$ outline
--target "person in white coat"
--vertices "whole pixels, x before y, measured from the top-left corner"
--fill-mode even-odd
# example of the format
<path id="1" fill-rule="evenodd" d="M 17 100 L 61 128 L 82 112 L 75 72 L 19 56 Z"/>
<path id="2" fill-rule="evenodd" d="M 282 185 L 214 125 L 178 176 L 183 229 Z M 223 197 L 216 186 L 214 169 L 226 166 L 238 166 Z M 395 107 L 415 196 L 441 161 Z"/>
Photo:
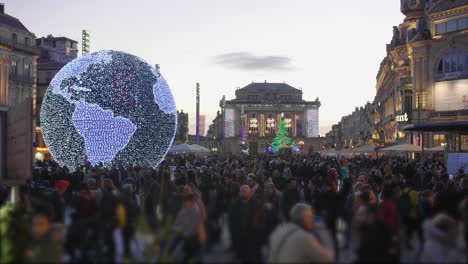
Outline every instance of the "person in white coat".
<path id="1" fill-rule="evenodd" d="M 277 227 L 270 236 L 268 260 L 269 263 L 329 263 L 335 261 L 335 255 L 331 238 L 329 234 L 324 228 L 320 228 L 313 225 L 314 212 L 310 205 L 303 203 L 298 203 L 291 208 L 290 216 L 291 221 L 283 225 Z"/>
<path id="2" fill-rule="evenodd" d="M 459 234 L 458 225 L 455 219 L 443 213 L 437 215 L 431 220 L 426 221 L 423 226 L 424 232 L 424 239 L 425 237 L 424 246 L 420 258 L 421 263 L 464 263 L 467 261 L 464 253 L 464 249 L 459 247 L 457 244 L 457 238 Z"/>

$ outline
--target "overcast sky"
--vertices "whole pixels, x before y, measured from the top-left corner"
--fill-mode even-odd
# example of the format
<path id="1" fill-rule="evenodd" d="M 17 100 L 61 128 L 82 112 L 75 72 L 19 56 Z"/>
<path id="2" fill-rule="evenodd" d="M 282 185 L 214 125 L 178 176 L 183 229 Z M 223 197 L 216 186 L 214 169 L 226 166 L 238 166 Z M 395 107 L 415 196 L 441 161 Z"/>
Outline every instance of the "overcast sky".
<path id="1" fill-rule="evenodd" d="M 160 64 L 162 73 L 172 89 L 179 110 L 188 111 L 190 116 L 190 131 L 194 133 L 195 85 L 198 81 L 201 85 L 201 113 L 207 116 L 206 127 L 210 124 L 219 106 L 219 101 L 224 94 L 228 100 L 234 98 L 235 87 L 244 86 L 252 82 L 285 82 L 295 87 L 302 87 L 305 100 L 314 100 L 317 96 L 321 100 L 320 117 L 321 135 L 325 134 L 342 116 L 351 113 L 354 108 L 374 99 L 376 76 L 380 62 L 385 55 L 385 44 L 390 42 L 392 35 L 392 27 L 402 22 L 404 17 L 399 10 L 399 0 L 290 0 L 286 1 L 268 0 L 107 0 L 4 0 L 6 13 L 20 19 L 30 31 L 41 37 L 49 34 L 68 37 L 81 42 L 81 29 L 88 29 L 91 33 L 91 50 L 113 49 L 127 52 L 141 57 L 152 64 Z"/>

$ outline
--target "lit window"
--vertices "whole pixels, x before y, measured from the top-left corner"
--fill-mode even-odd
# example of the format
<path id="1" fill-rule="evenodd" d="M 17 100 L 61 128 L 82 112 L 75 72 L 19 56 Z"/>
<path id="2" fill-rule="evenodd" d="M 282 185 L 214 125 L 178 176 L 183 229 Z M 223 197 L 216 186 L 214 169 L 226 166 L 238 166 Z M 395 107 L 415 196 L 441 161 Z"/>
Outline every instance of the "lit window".
<path id="1" fill-rule="evenodd" d="M 14 76 L 18 75 L 17 74 L 17 62 L 13 60 L 11 62 L 11 74 Z"/>
<path id="2" fill-rule="evenodd" d="M 273 114 L 269 114 L 267 119 L 266 120 L 266 134 L 269 135 L 274 135 L 275 133 L 275 118 Z"/>
<path id="3" fill-rule="evenodd" d="M 464 78 L 464 77 L 468 76 L 468 70 L 467 66 L 468 62 L 468 53 L 461 49 L 453 49 L 455 50 L 450 50 L 446 53 L 444 55 L 439 62 L 436 77 L 437 80 L 444 80 Z"/>
<path id="4" fill-rule="evenodd" d="M 24 66 L 24 76 L 28 78 L 31 77 L 30 64 L 25 63 Z"/>
<path id="5" fill-rule="evenodd" d="M 444 142 L 445 144 L 445 135 L 443 134 L 434 134 L 433 137 L 433 143 L 434 147 L 439 146 L 441 146 Z"/>
<path id="6" fill-rule="evenodd" d="M 436 24 L 436 30 L 435 34 L 437 35 L 464 30 L 468 28 L 468 17 L 462 17 L 464 18 L 455 19 L 447 22 L 439 23 Z"/>
<path id="7" fill-rule="evenodd" d="M 258 134 L 258 122 L 256 114 L 251 114 L 249 118 L 249 134 L 254 135 Z"/>

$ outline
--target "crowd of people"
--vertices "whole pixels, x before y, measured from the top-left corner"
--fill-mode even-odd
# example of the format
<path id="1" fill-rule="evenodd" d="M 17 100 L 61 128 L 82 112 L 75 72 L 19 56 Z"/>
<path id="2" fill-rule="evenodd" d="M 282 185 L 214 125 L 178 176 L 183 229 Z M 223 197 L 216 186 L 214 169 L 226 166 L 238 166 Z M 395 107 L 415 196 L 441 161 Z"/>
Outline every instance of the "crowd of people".
<path id="1" fill-rule="evenodd" d="M 19 205 L 27 209 L 28 217 L 27 243 L 22 256 L 24 261 L 79 263 L 86 262 L 163 261 L 186 262 L 192 260 L 201 261 L 222 239 L 223 228 L 227 228 L 230 240 L 228 251 L 234 255 L 232 261 L 249 262 L 342 262 L 344 252 L 350 252 L 349 262 L 399 262 L 404 251 L 412 251 L 410 262 L 466 262 L 468 249 L 468 176 L 461 170 L 455 175 L 448 175 L 444 164 L 427 160 L 423 163 L 405 158 L 385 157 L 374 159 L 365 157 L 343 158 L 293 155 L 287 156 L 270 155 L 212 156 L 202 158 L 190 155 L 170 155 L 157 167 L 119 163 L 109 168 L 101 164 L 93 166 L 88 163 L 71 171 L 51 161 L 36 162 L 33 178 L 19 189 Z M 9 200 L 9 186 L 0 186 L 0 206 Z"/>

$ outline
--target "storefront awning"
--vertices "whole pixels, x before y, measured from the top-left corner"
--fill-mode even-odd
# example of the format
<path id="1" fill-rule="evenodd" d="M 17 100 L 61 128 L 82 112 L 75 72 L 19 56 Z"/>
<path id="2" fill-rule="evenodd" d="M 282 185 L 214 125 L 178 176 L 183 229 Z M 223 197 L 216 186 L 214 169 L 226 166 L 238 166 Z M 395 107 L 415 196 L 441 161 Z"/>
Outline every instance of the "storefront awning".
<path id="1" fill-rule="evenodd" d="M 445 122 L 429 123 L 413 124 L 403 127 L 403 131 L 458 131 L 467 130 L 468 132 L 468 121 L 456 121 L 452 122 Z"/>

